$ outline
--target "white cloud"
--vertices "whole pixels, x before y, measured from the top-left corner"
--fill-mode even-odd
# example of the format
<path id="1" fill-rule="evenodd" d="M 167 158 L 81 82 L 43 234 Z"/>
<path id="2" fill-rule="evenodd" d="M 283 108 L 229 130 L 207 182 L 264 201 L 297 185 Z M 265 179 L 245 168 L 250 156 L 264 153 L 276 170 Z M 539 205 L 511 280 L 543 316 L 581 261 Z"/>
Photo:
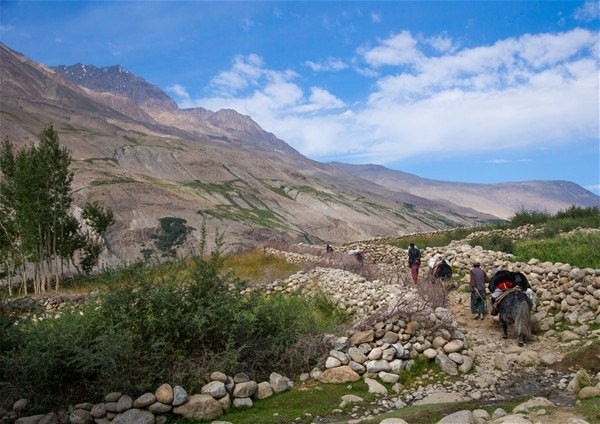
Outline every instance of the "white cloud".
<path id="1" fill-rule="evenodd" d="M 586 1 L 583 6 L 575 10 L 574 17 L 575 19 L 585 21 L 590 21 L 594 20 L 599 19 L 600 15 L 600 4 L 596 0 L 592 1 Z"/>
<path id="2" fill-rule="evenodd" d="M 371 21 L 374 23 L 378 23 L 382 22 L 382 18 L 381 13 L 376 12 L 372 12 L 371 15 Z"/>
<path id="3" fill-rule="evenodd" d="M 434 37 L 424 38 L 423 42 L 430 45 L 437 51 L 441 53 L 451 52 L 456 51 L 457 47 L 452 39 L 446 34 L 442 34 Z"/>
<path id="4" fill-rule="evenodd" d="M 346 69 L 349 65 L 342 60 L 337 58 L 329 57 L 327 59 L 316 62 L 310 61 L 310 60 L 305 62 L 306 65 L 316 72 L 339 71 Z"/>
<path id="5" fill-rule="evenodd" d="M 174 84 L 166 88 L 169 93 L 172 93 L 180 99 L 184 101 L 187 101 L 191 99 L 191 97 L 187 91 L 184 87 L 178 84 Z"/>
<path id="6" fill-rule="evenodd" d="M 317 85 L 302 87 L 307 80 L 292 70 L 270 70 L 258 55 L 234 57 L 231 68 L 217 75 L 209 87 L 213 92 L 204 98 L 182 102 L 185 107 L 200 106 L 215 110 L 228 107 L 250 116 L 266 130 L 274 133 L 307 156 L 317 159 L 332 157 L 388 163 L 415 156 L 441 153 L 489 153 L 492 158 L 509 149 L 539 148 L 584 139 L 597 140 L 599 130 L 599 60 L 597 56 L 598 34 L 579 29 L 564 33 L 528 35 L 500 40 L 490 45 L 459 49 L 442 35 L 439 39 L 443 53 L 431 53 L 427 39 L 418 40 L 406 31 L 381 41 L 374 48 L 358 50 L 363 60 L 377 71 L 353 62 L 354 69 L 377 79 L 368 95 L 349 105 L 337 94 Z M 330 59 L 312 65 L 325 67 Z M 397 65 L 393 69 L 383 65 Z"/>
<path id="7" fill-rule="evenodd" d="M 398 65 L 413 64 L 417 62 L 422 58 L 422 54 L 417 48 L 417 40 L 413 37 L 409 31 L 403 31 L 385 40 L 380 40 L 380 45 L 371 49 L 358 51 L 363 55 L 365 60 L 370 66 L 377 67 L 388 65 Z"/>
<path id="8" fill-rule="evenodd" d="M 500 165 L 512 162 L 511 160 L 503 159 L 491 159 L 493 160 L 489 160 L 485 161 L 485 163 L 496 164 Z"/>

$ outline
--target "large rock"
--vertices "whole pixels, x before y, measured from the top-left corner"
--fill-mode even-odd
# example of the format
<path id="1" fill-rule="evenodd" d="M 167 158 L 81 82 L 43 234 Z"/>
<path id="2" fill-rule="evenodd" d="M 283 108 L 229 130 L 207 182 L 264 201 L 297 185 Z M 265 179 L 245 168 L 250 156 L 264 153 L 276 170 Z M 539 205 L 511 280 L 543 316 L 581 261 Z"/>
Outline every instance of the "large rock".
<path id="1" fill-rule="evenodd" d="M 223 406 L 211 396 L 203 394 L 192 395 L 188 400 L 188 402 L 173 409 L 173 413 L 180 415 L 187 419 L 206 420 L 212 420 L 222 415 L 223 413 Z"/>
<path id="2" fill-rule="evenodd" d="M 358 332 L 354 334 L 350 337 L 350 340 L 353 345 L 357 346 L 363 343 L 369 343 L 373 341 L 374 341 L 374 332 L 371 328 L 371 330 L 367 330 Z"/>
<path id="3" fill-rule="evenodd" d="M 90 410 L 91 415 L 95 418 L 102 418 L 106 416 L 107 412 L 104 403 L 101 403 L 94 405 L 91 411 Z"/>
<path id="4" fill-rule="evenodd" d="M 201 393 L 210 395 L 216 399 L 223 397 L 227 393 L 226 388 L 224 383 L 220 381 L 212 381 L 201 388 Z"/>
<path id="5" fill-rule="evenodd" d="M 272 388 L 275 393 L 279 393 L 287 390 L 293 387 L 292 381 L 288 378 L 281 375 L 276 372 L 271 373 L 269 378 L 269 382 Z"/>
<path id="6" fill-rule="evenodd" d="M 391 371 L 391 367 L 388 361 L 384 360 L 369 360 L 371 361 L 367 361 L 364 365 L 366 366 L 367 372 L 376 374 L 382 371 L 389 372 Z"/>
<path id="7" fill-rule="evenodd" d="M 272 385 L 268 382 L 262 382 L 258 384 L 258 386 L 257 390 L 254 396 L 254 398 L 259 400 L 268 398 L 272 396 L 274 392 L 273 389 Z"/>
<path id="8" fill-rule="evenodd" d="M 165 414 L 171 411 L 172 407 L 171 405 L 160 403 L 162 402 L 155 402 L 154 404 L 150 405 L 147 409 L 154 414 Z"/>
<path id="9" fill-rule="evenodd" d="M 335 383 L 333 384 L 352 382 L 360 380 L 360 376 L 353 369 L 348 366 L 342 366 L 340 367 L 328 369 L 321 374 L 319 380 L 325 383 Z"/>
<path id="10" fill-rule="evenodd" d="M 370 393 L 386 395 L 388 394 L 387 388 L 377 381 L 373 379 L 367 378 L 364 379 L 364 380 L 368 387 L 368 392 Z"/>
<path id="11" fill-rule="evenodd" d="M 456 392 L 436 392 L 430 394 L 422 399 L 415 402 L 414 403 L 415 406 L 422 405 L 438 404 L 447 403 L 452 403 L 461 402 L 469 399 Z"/>
<path id="12" fill-rule="evenodd" d="M 254 395 L 258 388 L 258 384 L 254 381 L 250 380 L 250 381 L 241 382 L 236 384 L 233 393 L 233 398 L 249 398 Z"/>
<path id="13" fill-rule="evenodd" d="M 450 375 L 458 375 L 458 371 L 457 364 L 448 357 L 448 356 L 441 352 L 435 357 L 435 362 L 440 365 L 443 372 Z"/>
<path id="14" fill-rule="evenodd" d="M 551 407 L 555 406 L 554 403 L 545 398 L 541 397 L 536 397 L 527 401 L 516 406 L 513 410 L 513 414 L 523 413 L 527 413 L 530 408 L 547 407 Z"/>
<path id="15" fill-rule="evenodd" d="M 464 342 L 461 340 L 453 340 L 445 344 L 443 348 L 444 352 L 449 353 L 457 352 L 461 351 L 464 347 Z"/>
<path id="16" fill-rule="evenodd" d="M 367 361 L 367 357 L 361 350 L 356 347 L 353 346 L 349 348 L 348 353 L 351 359 L 357 363 L 362 364 Z"/>
<path id="17" fill-rule="evenodd" d="M 116 415 L 114 419 L 112 420 L 112 424 L 154 424 L 155 418 L 153 414 L 146 410 L 138 409 L 130 409 L 122 413 Z"/>
<path id="18" fill-rule="evenodd" d="M 183 387 L 179 386 L 175 386 L 173 389 L 173 397 L 172 406 L 178 406 L 183 404 L 188 400 L 188 396 L 186 391 Z"/>
<path id="19" fill-rule="evenodd" d="M 475 420 L 472 412 L 468 410 L 461 410 L 463 411 L 458 411 L 445 417 L 440 420 L 437 424 L 458 424 L 456 423 L 465 424 L 474 424 Z"/>
<path id="20" fill-rule="evenodd" d="M 586 386 L 579 391 L 578 396 L 579 398 L 584 399 L 590 398 L 592 397 L 596 397 L 600 396 L 600 388 L 592 386 Z"/>
<path id="21" fill-rule="evenodd" d="M 155 396 L 157 401 L 165 404 L 170 404 L 173 400 L 174 395 L 173 394 L 173 389 L 170 385 L 165 383 L 158 388 L 157 388 L 155 392 Z"/>
<path id="22" fill-rule="evenodd" d="M 43 414 L 38 414 L 40 415 L 35 415 L 26 417 L 22 417 L 16 420 L 14 424 L 37 424 L 43 419 L 45 415 Z"/>
<path id="23" fill-rule="evenodd" d="M 133 403 L 133 407 L 136 408 L 142 409 L 156 402 L 156 398 L 154 394 L 149 392 L 143 394 L 137 398 L 136 399 Z"/>
<path id="24" fill-rule="evenodd" d="M 117 403 L 117 411 L 118 413 L 123 412 L 133 407 L 133 400 L 130 396 L 126 395 L 122 395 L 119 399 Z"/>
<path id="25" fill-rule="evenodd" d="M 69 416 L 69 422 L 72 424 L 92 424 L 95 420 L 89 411 L 82 409 L 75 409 Z"/>

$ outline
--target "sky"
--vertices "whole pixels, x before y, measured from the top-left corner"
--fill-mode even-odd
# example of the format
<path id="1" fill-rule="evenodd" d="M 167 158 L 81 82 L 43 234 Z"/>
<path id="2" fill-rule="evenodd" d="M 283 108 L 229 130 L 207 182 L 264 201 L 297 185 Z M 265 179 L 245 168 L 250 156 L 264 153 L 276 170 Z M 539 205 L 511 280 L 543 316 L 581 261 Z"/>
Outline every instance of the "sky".
<path id="1" fill-rule="evenodd" d="M 200 107 L 215 111 L 227 107 L 246 115 L 309 158 L 322 162 L 371 163 L 437 180 L 482 183 L 534 180 L 568 180 L 600 195 L 600 121 L 599 80 L 600 74 L 599 3 L 595 1 L 284 1 L 0 1 L 0 40 L 11 48 L 46 66 L 82 64 L 100 67 L 118 64 L 166 92 L 183 108 Z"/>

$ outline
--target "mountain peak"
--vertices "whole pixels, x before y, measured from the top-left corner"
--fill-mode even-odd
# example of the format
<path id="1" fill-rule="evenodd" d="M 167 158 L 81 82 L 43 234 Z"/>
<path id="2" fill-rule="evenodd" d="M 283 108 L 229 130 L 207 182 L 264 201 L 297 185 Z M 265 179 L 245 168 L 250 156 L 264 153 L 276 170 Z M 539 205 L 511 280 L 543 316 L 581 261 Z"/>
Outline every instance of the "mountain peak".
<path id="1" fill-rule="evenodd" d="M 64 76 L 75 83 L 95 91 L 112 93 L 130 98 L 140 105 L 147 107 L 157 107 L 168 110 L 173 110 L 177 109 L 177 104 L 158 87 L 131 73 L 121 65 L 116 65 L 99 68 L 93 65 L 85 65 L 78 63 L 70 66 L 62 65 L 51 67 L 53 71 Z"/>

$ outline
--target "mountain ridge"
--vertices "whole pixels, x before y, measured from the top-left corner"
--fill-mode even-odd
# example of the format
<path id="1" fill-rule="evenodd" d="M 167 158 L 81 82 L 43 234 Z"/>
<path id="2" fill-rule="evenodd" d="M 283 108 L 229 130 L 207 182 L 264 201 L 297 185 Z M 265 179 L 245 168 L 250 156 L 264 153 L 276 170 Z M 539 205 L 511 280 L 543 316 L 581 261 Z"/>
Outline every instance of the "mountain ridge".
<path id="1" fill-rule="evenodd" d="M 72 152 L 75 177 L 73 184 L 75 203 L 82 204 L 89 199 L 99 200 L 113 209 L 117 222 L 107 233 L 107 240 L 115 259 L 128 260 L 138 257 L 141 250 L 151 248 L 160 217 L 177 217 L 186 219 L 188 225 L 198 230 L 205 224 L 210 235 L 226 227 L 228 244 L 233 249 L 251 247 L 264 242 L 283 241 L 328 242 L 337 243 L 482 223 L 497 218 L 496 214 L 479 211 L 470 204 L 433 198 L 376 182 L 352 168 L 336 164 L 325 164 L 308 159 L 274 135 L 265 131 L 249 117 L 232 110 L 211 111 L 201 108 L 173 109 L 149 98 L 138 104 L 132 97 L 112 92 L 105 87 L 98 91 L 77 84 L 63 75 L 30 60 L 0 43 L 0 136 L 7 136 L 18 145 L 34 142 L 43 125 L 54 124 L 62 143 Z M 182 249 L 192 249 L 200 234 L 196 230 Z M 131 77 L 122 67 L 112 67 L 110 71 Z M 137 89 L 142 89 L 145 81 L 137 76 Z M 120 87 L 126 94 L 133 91 Z"/>

